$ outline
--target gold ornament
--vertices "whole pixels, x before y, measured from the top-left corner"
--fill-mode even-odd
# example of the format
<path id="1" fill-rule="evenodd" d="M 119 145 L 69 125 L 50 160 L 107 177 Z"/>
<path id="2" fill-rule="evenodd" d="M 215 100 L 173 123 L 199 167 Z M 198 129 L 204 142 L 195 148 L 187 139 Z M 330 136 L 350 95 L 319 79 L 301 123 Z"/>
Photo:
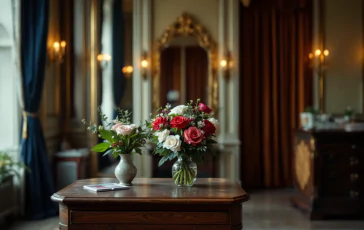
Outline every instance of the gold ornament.
<path id="1" fill-rule="evenodd" d="M 302 140 L 299 143 L 296 148 L 295 161 L 295 167 L 296 177 L 299 185 L 302 191 L 307 185 L 310 177 L 311 156 L 309 148 L 307 144 Z"/>
<path id="2" fill-rule="evenodd" d="M 251 2 L 251 0 L 241 0 L 241 1 L 243 5 L 243 6 L 248 7 L 249 7 L 249 6 Z"/>

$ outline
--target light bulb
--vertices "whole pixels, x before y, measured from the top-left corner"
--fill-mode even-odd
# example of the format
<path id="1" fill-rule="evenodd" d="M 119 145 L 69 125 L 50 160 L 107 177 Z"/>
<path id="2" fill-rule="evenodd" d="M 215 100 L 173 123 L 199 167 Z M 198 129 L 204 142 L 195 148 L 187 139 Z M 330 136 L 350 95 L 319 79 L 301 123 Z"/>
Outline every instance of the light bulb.
<path id="1" fill-rule="evenodd" d="M 108 54 L 104 54 L 103 57 L 104 60 L 107 61 L 107 62 L 111 60 L 111 55 Z"/>
<path id="2" fill-rule="evenodd" d="M 315 56 L 317 56 L 321 55 L 321 50 L 320 49 L 316 49 L 315 52 Z"/>
<path id="3" fill-rule="evenodd" d="M 54 50 L 57 52 L 59 51 L 60 47 L 60 46 L 59 42 L 54 42 L 53 45 Z"/>
<path id="4" fill-rule="evenodd" d="M 323 51 L 324 56 L 328 56 L 329 55 L 329 51 L 327 49 Z"/>
<path id="5" fill-rule="evenodd" d="M 133 67 L 131 66 L 125 66 L 122 68 L 122 72 L 125 74 L 126 73 L 132 73 L 133 71 Z"/>
<path id="6" fill-rule="evenodd" d="M 148 66 L 148 61 L 146 60 L 142 60 L 141 65 L 144 69 L 145 68 Z"/>
<path id="7" fill-rule="evenodd" d="M 225 60 L 221 60 L 220 65 L 221 67 L 225 68 L 227 65 L 227 61 Z"/>

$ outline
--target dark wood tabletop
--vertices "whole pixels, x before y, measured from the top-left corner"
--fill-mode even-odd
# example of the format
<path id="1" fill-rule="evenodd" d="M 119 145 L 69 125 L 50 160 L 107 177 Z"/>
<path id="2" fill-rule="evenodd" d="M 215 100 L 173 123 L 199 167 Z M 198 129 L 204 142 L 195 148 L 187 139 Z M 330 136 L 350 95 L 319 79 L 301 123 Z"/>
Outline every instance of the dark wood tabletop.
<path id="1" fill-rule="evenodd" d="M 137 178 L 133 180 L 133 184 L 130 189 L 124 190 L 101 192 L 94 192 L 83 189 L 84 185 L 107 183 L 117 183 L 117 179 L 113 178 L 96 178 L 90 179 L 80 180 L 57 192 L 50 198 L 54 201 L 59 203 L 68 204 L 103 202 L 104 203 L 109 201 L 113 203 L 118 202 L 144 202 L 151 203 L 156 202 L 161 203 L 165 202 L 172 203 L 231 203 L 240 203 L 248 200 L 250 198 L 245 191 L 235 182 L 220 178 L 198 178 L 193 187 L 177 187 L 171 178 Z"/>

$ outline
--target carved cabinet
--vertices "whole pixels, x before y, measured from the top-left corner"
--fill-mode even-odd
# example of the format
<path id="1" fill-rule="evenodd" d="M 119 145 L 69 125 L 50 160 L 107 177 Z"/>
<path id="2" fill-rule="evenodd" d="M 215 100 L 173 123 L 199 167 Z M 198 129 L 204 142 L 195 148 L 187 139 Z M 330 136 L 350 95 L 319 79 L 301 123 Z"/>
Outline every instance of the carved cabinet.
<path id="1" fill-rule="evenodd" d="M 309 131 L 295 130 L 294 135 L 293 167 L 295 194 L 291 200 L 294 205 L 306 211 L 311 219 L 322 219 L 334 217 L 364 217 L 364 132 L 326 131 Z"/>

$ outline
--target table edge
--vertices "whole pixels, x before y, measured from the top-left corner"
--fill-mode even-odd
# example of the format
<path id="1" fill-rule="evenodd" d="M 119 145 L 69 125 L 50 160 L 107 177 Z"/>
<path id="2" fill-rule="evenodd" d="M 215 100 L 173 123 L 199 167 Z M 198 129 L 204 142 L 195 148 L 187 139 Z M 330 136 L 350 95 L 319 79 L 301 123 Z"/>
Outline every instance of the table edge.
<path id="1" fill-rule="evenodd" d="M 98 197 L 93 198 L 87 197 L 88 198 L 76 197 L 72 197 L 66 198 L 55 193 L 51 196 L 51 200 L 60 204 L 85 204 L 90 203 L 94 204 L 98 200 L 103 200 L 103 204 L 104 203 L 132 203 L 130 202 L 137 203 L 160 203 L 183 204 L 203 204 L 212 203 L 210 204 L 217 203 L 221 204 L 223 203 L 227 204 L 236 203 L 240 203 L 248 201 L 250 198 L 248 194 L 236 197 L 230 198 L 212 198 L 214 199 L 208 198 L 197 198 L 193 199 L 189 198 L 172 198 L 174 199 L 168 198 L 169 199 L 161 198 L 121 198 L 109 200 L 104 200 L 101 198 L 96 198 Z"/>

